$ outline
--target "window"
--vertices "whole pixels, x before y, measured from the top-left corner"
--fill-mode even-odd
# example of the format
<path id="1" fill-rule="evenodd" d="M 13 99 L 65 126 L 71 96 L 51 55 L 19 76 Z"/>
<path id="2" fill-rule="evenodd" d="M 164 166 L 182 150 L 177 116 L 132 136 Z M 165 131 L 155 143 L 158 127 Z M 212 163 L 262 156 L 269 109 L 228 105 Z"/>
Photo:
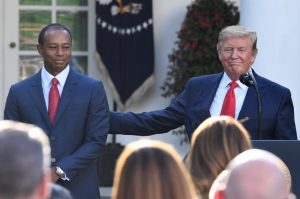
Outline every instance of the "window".
<path id="1" fill-rule="evenodd" d="M 19 0 L 19 55 L 20 75 L 20 79 L 24 79 L 38 71 L 43 61 L 36 49 L 37 40 L 39 32 L 44 26 L 50 23 L 61 23 L 70 29 L 73 39 L 72 58 L 70 66 L 83 73 L 87 74 L 88 52 L 88 0 Z"/>

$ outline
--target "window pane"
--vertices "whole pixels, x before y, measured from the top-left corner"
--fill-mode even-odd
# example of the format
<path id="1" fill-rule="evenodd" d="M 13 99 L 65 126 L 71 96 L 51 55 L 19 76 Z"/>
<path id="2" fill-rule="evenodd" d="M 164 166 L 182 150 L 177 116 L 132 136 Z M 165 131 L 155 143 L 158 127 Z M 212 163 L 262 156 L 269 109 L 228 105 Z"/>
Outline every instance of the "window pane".
<path id="1" fill-rule="evenodd" d="M 34 74 L 40 69 L 43 62 L 43 61 L 42 57 L 38 56 L 20 56 L 20 79 L 22 80 Z"/>
<path id="2" fill-rule="evenodd" d="M 87 24 L 87 12 L 85 11 L 70 12 L 64 11 L 59 11 L 61 12 L 57 12 L 57 22 L 62 24 L 66 26 L 70 29 L 73 39 L 73 50 L 76 51 L 87 51 L 87 41 L 88 37 L 87 32 L 88 27 Z"/>
<path id="3" fill-rule="evenodd" d="M 51 5 L 51 0 L 19 0 L 19 4 L 22 5 Z"/>
<path id="4" fill-rule="evenodd" d="M 87 74 L 88 70 L 87 72 L 87 57 L 85 56 L 72 56 L 71 63 L 70 62 L 70 67 L 71 67 L 77 71 L 81 73 Z"/>
<path id="5" fill-rule="evenodd" d="M 57 5 L 71 5 L 75 6 L 73 5 L 86 6 L 87 4 L 87 0 L 57 0 Z"/>
<path id="6" fill-rule="evenodd" d="M 40 56 L 20 56 L 20 61 L 19 59 L 20 65 L 20 78 L 21 80 L 25 79 L 30 76 L 34 74 L 39 71 L 43 63 L 43 58 Z M 87 57 L 85 56 L 72 56 L 70 64 L 70 67 L 81 73 L 87 74 Z"/>
<path id="7" fill-rule="evenodd" d="M 51 22 L 51 12 L 47 11 L 20 11 L 20 26 L 19 31 L 20 39 L 19 44 L 20 42 L 20 50 L 36 50 L 36 46 L 38 38 L 38 35 L 41 29 L 46 25 Z"/>

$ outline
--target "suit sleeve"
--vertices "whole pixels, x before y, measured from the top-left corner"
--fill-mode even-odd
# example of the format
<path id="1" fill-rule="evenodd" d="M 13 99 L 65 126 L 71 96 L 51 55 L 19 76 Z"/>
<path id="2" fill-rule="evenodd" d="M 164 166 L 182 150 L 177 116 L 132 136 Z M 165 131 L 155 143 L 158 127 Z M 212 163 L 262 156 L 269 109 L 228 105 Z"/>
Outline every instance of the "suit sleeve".
<path id="1" fill-rule="evenodd" d="M 7 120 L 12 120 L 19 121 L 21 120 L 20 115 L 18 110 L 18 106 L 16 97 L 14 93 L 14 87 L 12 86 L 9 91 L 6 101 L 4 112 L 4 119 Z"/>
<path id="2" fill-rule="evenodd" d="M 137 135 L 144 136 L 156 134 L 165 133 L 180 126 L 184 124 L 184 117 L 186 108 L 188 101 L 189 90 L 189 85 L 188 83 L 185 89 L 182 93 L 181 92 L 178 96 L 168 107 L 162 110 L 158 110 L 149 112 L 137 113 L 129 112 L 123 113 L 125 112 L 110 112 L 110 133 L 115 134 Z"/>
<path id="3" fill-rule="evenodd" d="M 65 171 L 68 177 L 71 181 L 74 177 L 80 170 L 88 167 L 95 162 L 101 153 L 106 142 L 107 135 L 109 128 L 109 109 L 105 92 L 102 83 L 98 83 L 94 87 L 92 96 L 91 97 L 87 115 L 85 119 L 85 137 L 81 146 L 72 154 L 60 160 L 57 164 L 59 166 Z M 71 143 L 65 143 L 68 144 L 73 144 Z"/>
<path id="4" fill-rule="evenodd" d="M 290 90 L 286 89 L 281 102 L 277 119 L 276 123 L 275 134 L 275 139 L 291 140 L 295 140 L 297 139 L 297 135 L 296 130 L 294 118 L 294 110 Z"/>

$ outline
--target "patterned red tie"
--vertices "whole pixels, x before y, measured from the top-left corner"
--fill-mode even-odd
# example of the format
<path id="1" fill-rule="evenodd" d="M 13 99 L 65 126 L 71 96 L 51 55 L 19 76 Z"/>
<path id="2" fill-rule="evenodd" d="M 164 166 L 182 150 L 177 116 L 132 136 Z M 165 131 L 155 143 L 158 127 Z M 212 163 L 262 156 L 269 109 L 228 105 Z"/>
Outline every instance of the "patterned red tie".
<path id="1" fill-rule="evenodd" d="M 229 83 L 230 87 L 225 96 L 221 112 L 221 115 L 227 115 L 232 117 L 235 118 L 235 109 L 236 103 L 234 89 L 239 85 L 234 81 L 233 80 L 230 84 Z"/>
<path id="2" fill-rule="evenodd" d="M 55 116 L 57 111 L 60 99 L 60 95 L 58 90 L 57 85 L 59 83 L 57 79 L 55 78 L 53 78 L 52 81 L 52 85 L 50 89 L 49 96 L 49 101 L 48 114 L 52 125 L 54 122 Z"/>

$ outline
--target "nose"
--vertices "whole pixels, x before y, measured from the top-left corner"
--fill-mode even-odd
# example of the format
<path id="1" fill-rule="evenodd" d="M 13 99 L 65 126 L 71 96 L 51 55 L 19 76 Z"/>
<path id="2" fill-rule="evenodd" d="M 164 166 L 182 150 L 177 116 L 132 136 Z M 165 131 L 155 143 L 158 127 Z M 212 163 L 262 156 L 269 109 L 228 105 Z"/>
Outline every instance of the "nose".
<path id="1" fill-rule="evenodd" d="M 56 55 L 63 55 L 63 48 L 62 47 L 58 47 L 56 53 Z"/>
<path id="2" fill-rule="evenodd" d="M 233 49 L 232 51 L 231 58 L 233 59 L 237 59 L 238 57 L 238 53 L 237 49 Z"/>

